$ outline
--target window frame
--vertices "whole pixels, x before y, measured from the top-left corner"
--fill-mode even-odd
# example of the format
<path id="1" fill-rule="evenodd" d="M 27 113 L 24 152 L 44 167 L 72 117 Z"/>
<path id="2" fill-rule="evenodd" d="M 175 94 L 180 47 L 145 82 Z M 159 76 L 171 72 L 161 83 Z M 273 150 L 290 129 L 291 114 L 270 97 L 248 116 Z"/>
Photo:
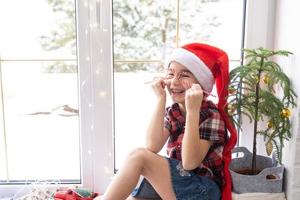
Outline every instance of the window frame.
<path id="1" fill-rule="evenodd" d="M 114 146 L 113 99 L 113 73 L 112 18 L 112 0 L 103 1 L 99 0 L 91 0 L 87 1 L 77 1 L 77 31 L 79 76 L 80 104 L 80 121 L 82 170 L 82 185 L 100 193 L 104 191 L 114 174 Z"/>

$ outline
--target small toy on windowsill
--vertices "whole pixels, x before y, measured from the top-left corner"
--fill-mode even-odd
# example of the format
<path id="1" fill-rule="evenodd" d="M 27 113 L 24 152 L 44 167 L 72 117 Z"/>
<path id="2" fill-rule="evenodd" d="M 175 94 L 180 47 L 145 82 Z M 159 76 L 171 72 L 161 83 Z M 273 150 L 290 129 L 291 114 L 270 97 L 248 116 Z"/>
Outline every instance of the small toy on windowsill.
<path id="1" fill-rule="evenodd" d="M 88 189 L 84 188 L 76 188 L 74 189 L 68 189 L 60 191 L 56 191 L 58 192 L 54 193 L 53 198 L 56 200 L 93 200 L 96 196 L 97 198 L 98 194 L 93 192 Z"/>

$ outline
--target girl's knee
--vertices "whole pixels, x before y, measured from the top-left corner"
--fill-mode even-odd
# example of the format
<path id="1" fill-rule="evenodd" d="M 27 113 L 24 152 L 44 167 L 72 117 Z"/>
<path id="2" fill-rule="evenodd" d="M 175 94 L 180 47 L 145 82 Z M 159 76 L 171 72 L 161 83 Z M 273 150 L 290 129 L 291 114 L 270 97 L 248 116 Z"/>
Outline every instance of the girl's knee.
<path id="1" fill-rule="evenodd" d="M 150 169 L 153 164 L 154 159 L 153 158 L 155 157 L 154 153 L 145 148 L 136 148 L 138 149 L 134 149 L 129 155 L 127 160 L 127 164 L 132 165 L 134 165 L 140 169 L 141 169 L 141 175 L 146 175 L 146 172 L 150 170 L 147 169 Z"/>
<path id="2" fill-rule="evenodd" d="M 138 148 L 134 149 L 128 156 L 128 159 L 131 161 L 135 161 L 144 162 L 147 155 L 148 152 L 149 154 L 149 151 L 145 148 Z"/>

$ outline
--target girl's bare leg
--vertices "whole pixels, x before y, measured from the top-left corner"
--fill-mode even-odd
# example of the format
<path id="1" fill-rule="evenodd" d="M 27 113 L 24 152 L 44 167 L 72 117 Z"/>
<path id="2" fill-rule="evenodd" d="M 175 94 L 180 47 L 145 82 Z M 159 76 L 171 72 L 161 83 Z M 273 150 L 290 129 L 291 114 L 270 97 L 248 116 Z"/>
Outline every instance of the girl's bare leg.
<path id="1" fill-rule="evenodd" d="M 151 199 L 146 199 L 136 198 L 131 196 L 126 199 L 127 200 L 149 200 Z"/>
<path id="2" fill-rule="evenodd" d="M 130 195 L 137 183 L 139 179 L 140 175 L 144 175 L 151 184 L 162 198 L 163 199 L 176 200 L 176 198 L 172 187 L 171 178 L 168 161 L 164 158 L 143 148 L 141 148 L 133 151 L 128 157 L 123 167 L 118 172 L 114 179 L 109 186 L 102 198 L 104 200 L 124 200 Z"/>

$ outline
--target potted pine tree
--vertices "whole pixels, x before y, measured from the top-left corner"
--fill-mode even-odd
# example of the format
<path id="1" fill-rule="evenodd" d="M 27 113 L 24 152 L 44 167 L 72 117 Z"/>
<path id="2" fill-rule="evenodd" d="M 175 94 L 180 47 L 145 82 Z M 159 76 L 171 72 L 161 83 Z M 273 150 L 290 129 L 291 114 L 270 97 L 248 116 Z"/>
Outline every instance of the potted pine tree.
<path id="1" fill-rule="evenodd" d="M 263 48 L 256 49 L 246 49 L 242 50 L 246 53 L 246 64 L 240 66 L 234 69 L 230 73 L 230 80 L 228 102 L 229 102 L 227 110 L 233 121 L 237 126 L 241 127 L 241 115 L 248 117 L 253 127 L 253 148 L 251 153 L 244 147 L 238 147 L 233 152 L 242 152 L 245 156 L 232 159 L 230 168 L 233 181 L 233 191 L 237 193 L 260 192 L 282 192 L 283 166 L 281 163 L 282 159 L 282 149 L 284 145 L 284 141 L 291 139 L 291 125 L 290 121 L 291 109 L 296 106 L 295 100 L 296 95 L 292 88 L 290 80 L 284 72 L 279 64 L 271 59 L 275 56 L 289 56 L 291 52 L 281 50 L 279 51 L 274 51 Z M 273 158 L 265 156 L 257 155 L 256 149 L 257 135 L 262 135 L 264 138 L 266 151 L 269 156 L 273 153 Z M 257 125 L 261 121 L 266 123 L 265 128 Z"/>

